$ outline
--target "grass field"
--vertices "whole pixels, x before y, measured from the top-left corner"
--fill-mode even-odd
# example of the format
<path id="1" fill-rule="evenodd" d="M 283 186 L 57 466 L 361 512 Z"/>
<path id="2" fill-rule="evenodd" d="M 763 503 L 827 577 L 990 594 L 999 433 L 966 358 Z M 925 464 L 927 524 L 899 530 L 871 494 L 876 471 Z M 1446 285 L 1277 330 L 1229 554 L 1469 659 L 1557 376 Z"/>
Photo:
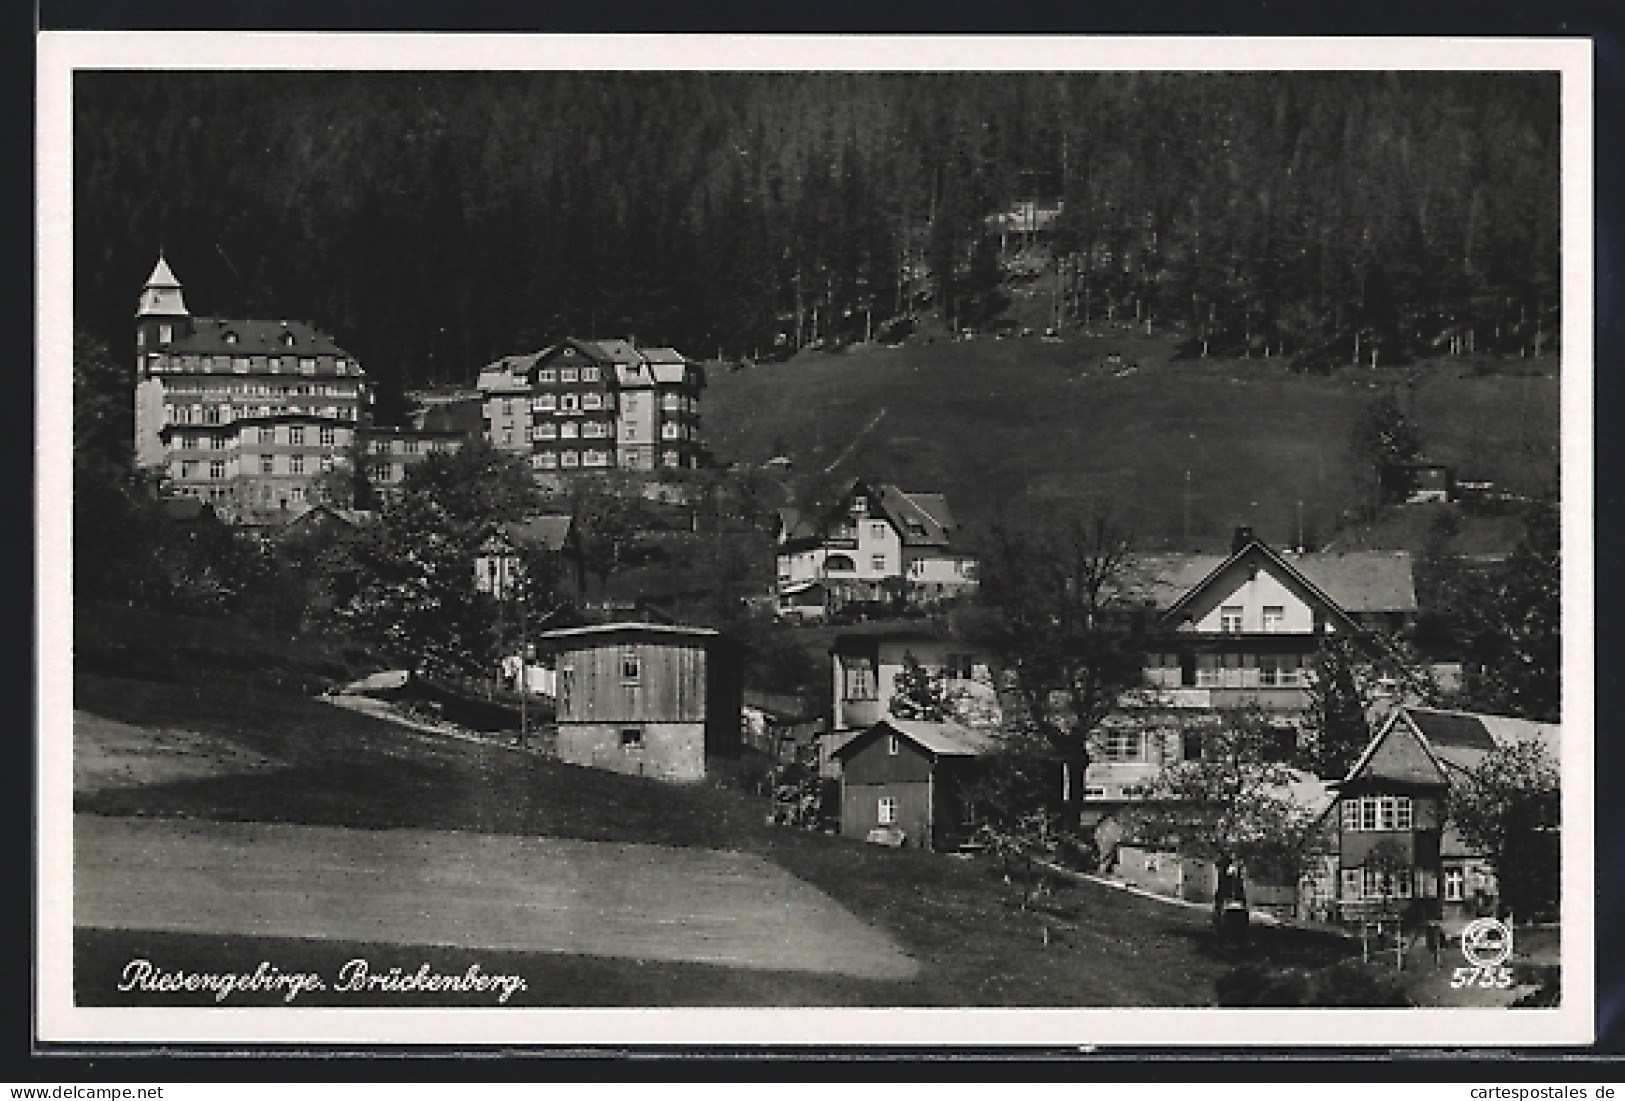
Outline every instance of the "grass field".
<path id="1" fill-rule="evenodd" d="M 80 673 L 74 703 L 99 731 L 95 739 L 76 738 L 76 752 L 105 754 L 117 724 L 149 731 L 185 730 L 187 739 L 127 736 L 126 755 L 204 754 L 211 767 L 179 770 L 150 766 L 124 773 L 89 767 L 103 782 L 75 796 L 75 810 L 85 814 L 291 823 L 371 829 L 408 828 L 700 847 L 758 855 L 818 889 L 863 922 L 891 936 L 921 967 L 913 980 L 888 982 L 772 971 L 738 975 L 733 968 L 531 953 L 522 962 L 536 1004 L 705 1005 L 1211 1005 L 1214 979 L 1231 965 L 1211 943 L 1204 914 L 1091 884 L 1071 884 L 1025 912 L 991 863 L 920 852 L 882 850 L 847 839 L 765 826 L 762 800 L 713 786 L 679 787 L 582 768 L 492 747 L 416 735 L 391 724 L 286 693 L 245 694 L 235 682 L 206 680 L 185 684 L 127 680 Z M 85 1005 L 117 1002 L 113 965 L 143 952 L 250 969 L 270 949 L 250 937 L 109 930 L 79 931 L 78 982 Z M 1349 950 L 1332 938 L 1273 936 L 1265 932 L 1258 958 L 1319 963 Z M 276 946 L 278 967 L 329 967 L 354 946 L 303 940 Z M 395 948 L 367 950 L 402 967 L 426 958 L 467 965 L 469 953 Z"/>
<path id="2" fill-rule="evenodd" d="M 944 491 L 970 528 L 985 526 L 1004 510 L 1041 509 L 1056 501 L 1108 497 L 1126 514 L 1147 550 L 1183 543 L 1188 470 L 1190 542 L 1211 549 L 1227 544 L 1233 526 L 1248 522 L 1268 541 L 1284 545 L 1296 538 L 1300 500 L 1305 524 L 1326 539 L 1355 499 L 1347 444 L 1354 419 L 1381 388 L 1395 387 L 1433 457 L 1457 465 L 1460 477 L 1489 479 L 1518 492 L 1535 491 L 1552 476 L 1558 452 L 1557 360 L 1447 359 L 1390 370 L 1344 369 L 1329 376 L 1293 373 L 1282 360 L 1174 360 L 1168 340 L 1123 332 L 1050 343 L 1034 337 L 855 346 L 844 354 L 804 353 L 787 362 L 715 375 L 705 401 L 711 447 L 724 459 L 761 463 L 781 444 L 796 461 L 798 480 L 835 462 L 835 474 L 879 476 L 911 489 Z"/>

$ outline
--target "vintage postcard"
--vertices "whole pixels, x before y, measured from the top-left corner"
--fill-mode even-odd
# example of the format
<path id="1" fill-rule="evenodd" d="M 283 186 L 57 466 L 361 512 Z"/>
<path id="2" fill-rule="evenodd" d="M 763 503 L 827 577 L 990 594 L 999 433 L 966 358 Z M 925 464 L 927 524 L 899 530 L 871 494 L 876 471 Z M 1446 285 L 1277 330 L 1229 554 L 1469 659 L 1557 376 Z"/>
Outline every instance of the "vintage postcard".
<path id="1" fill-rule="evenodd" d="M 1592 357 L 1591 45 L 1587 40 L 891 38 L 45 33 L 39 38 L 39 1039 L 53 1042 L 513 1045 L 1578 1045 L 1593 1040 Z"/>

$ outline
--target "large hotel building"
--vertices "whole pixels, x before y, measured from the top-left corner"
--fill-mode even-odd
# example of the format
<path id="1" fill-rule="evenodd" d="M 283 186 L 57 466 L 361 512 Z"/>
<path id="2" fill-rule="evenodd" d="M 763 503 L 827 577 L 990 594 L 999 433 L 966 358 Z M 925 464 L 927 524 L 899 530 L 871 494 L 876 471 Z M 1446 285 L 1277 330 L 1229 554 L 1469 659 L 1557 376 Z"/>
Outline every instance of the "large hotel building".
<path id="1" fill-rule="evenodd" d="M 526 456 L 539 479 L 550 480 L 575 472 L 614 469 L 637 471 L 696 468 L 701 465 L 700 393 L 706 383 L 702 366 L 668 347 L 640 348 L 625 340 L 592 341 L 568 339 L 539 352 L 506 357 L 486 367 L 477 383 L 483 399 L 484 435 L 495 448 Z"/>
<path id="2" fill-rule="evenodd" d="M 174 493 L 209 500 L 224 517 L 248 520 L 297 508 L 310 498 L 316 480 L 358 450 L 368 455 L 369 473 L 385 493 L 411 462 L 437 450 L 455 450 L 463 441 L 460 433 L 372 427 L 372 388 L 359 361 L 309 322 L 193 317 L 186 308 L 179 282 L 161 255 L 141 294 L 136 320 L 135 459 L 139 466 L 164 472 Z"/>

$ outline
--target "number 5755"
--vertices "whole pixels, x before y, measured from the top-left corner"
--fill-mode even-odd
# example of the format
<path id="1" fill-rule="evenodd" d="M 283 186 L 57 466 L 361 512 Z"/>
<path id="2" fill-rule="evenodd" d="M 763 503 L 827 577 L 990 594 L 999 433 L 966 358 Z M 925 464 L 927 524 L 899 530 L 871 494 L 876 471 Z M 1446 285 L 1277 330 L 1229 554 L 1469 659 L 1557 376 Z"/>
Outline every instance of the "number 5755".
<path id="1" fill-rule="evenodd" d="M 1453 989 L 1459 989 L 1474 986 L 1484 989 L 1505 989 L 1512 986 L 1513 976 L 1509 968 L 1498 966 L 1465 966 L 1455 968 L 1450 984 Z"/>

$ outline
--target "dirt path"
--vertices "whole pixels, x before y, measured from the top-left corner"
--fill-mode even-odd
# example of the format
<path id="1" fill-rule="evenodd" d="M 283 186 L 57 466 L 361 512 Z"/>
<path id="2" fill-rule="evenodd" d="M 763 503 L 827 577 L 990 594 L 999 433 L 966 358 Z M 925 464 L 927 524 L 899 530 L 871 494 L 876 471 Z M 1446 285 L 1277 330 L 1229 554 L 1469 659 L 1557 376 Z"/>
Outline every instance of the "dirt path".
<path id="1" fill-rule="evenodd" d="M 75 820 L 75 925 L 82 927 L 331 939 L 696 962 L 760 969 L 820 972 L 890 980 L 914 978 L 918 966 L 886 935 L 865 925 L 827 896 L 757 856 L 697 849 L 423 830 L 371 830 L 191 820 L 151 820 L 78 815 Z"/>

